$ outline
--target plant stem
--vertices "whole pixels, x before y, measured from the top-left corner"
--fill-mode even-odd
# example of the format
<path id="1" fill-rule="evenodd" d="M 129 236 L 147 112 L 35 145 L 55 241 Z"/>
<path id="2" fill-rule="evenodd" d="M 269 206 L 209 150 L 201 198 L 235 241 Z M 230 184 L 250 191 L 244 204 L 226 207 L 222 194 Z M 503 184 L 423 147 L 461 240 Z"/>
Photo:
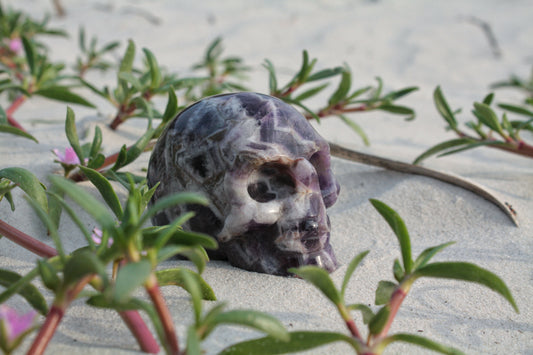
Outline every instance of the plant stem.
<path id="1" fill-rule="evenodd" d="M 8 121 L 8 123 L 12 126 L 17 128 L 25 132 L 27 131 L 12 117 L 12 116 L 15 111 L 22 105 L 27 98 L 26 96 L 22 95 L 21 95 L 16 98 L 6 110 L 6 114 Z"/>
<path id="2" fill-rule="evenodd" d="M 403 288 L 401 284 L 393 293 L 389 302 L 390 309 L 390 313 L 387 322 L 381 332 L 377 335 L 375 339 L 382 339 L 386 336 L 397 313 L 403 301 L 408 293 L 408 289 L 410 288 L 410 284 L 408 284 L 405 290 Z"/>
<path id="3" fill-rule="evenodd" d="M 350 320 L 346 320 L 346 324 L 349 330 L 353 337 L 358 338 L 356 339 L 361 339 L 361 337 L 359 332 L 357 328 L 353 319 L 348 319 Z"/>
<path id="4" fill-rule="evenodd" d="M 31 347 L 28 351 L 26 355 L 38 355 L 43 353 L 52 337 L 60 322 L 64 314 L 64 309 L 60 307 L 54 305 L 50 310 L 46 318 L 45 323 L 41 326 L 40 330 Z"/>
<path id="5" fill-rule="evenodd" d="M 166 345 L 167 351 L 171 354 L 179 354 L 179 346 L 177 337 L 175 331 L 174 325 L 172 320 L 167 306 L 164 299 L 158 286 L 157 280 L 153 272 L 148 279 L 145 285 L 146 290 L 153 303 L 161 321 L 165 333 Z"/>
<path id="6" fill-rule="evenodd" d="M 39 256 L 49 258 L 57 255 L 57 251 L 53 248 L 42 242 L 30 236 L 1 220 L 0 221 L 0 234 L 17 244 Z"/>
<path id="7" fill-rule="evenodd" d="M 70 304 L 82 290 L 94 275 L 87 275 L 80 280 L 72 287 L 66 290 L 65 295 L 56 295 L 56 299 L 47 316 L 45 322 L 41 327 L 35 339 L 27 353 L 29 355 L 38 355 L 43 354 L 46 348 L 53 336 L 64 315 L 67 308 Z"/>
<path id="8" fill-rule="evenodd" d="M 159 346 L 148 328 L 138 312 L 133 310 L 128 311 L 122 311 L 118 313 L 136 339 L 142 351 L 152 354 L 157 354 L 160 350 Z"/>
<path id="9" fill-rule="evenodd" d="M 159 347 L 155 339 L 138 312 L 133 310 L 131 311 L 121 311 L 119 314 L 130 330 L 137 341 L 142 350 L 149 353 L 159 353 Z M 26 249 L 42 257 L 50 258 L 57 255 L 57 251 L 53 248 L 26 234 L 12 226 L 1 220 L 0 221 L 0 234 Z"/>
<path id="10" fill-rule="evenodd" d="M 342 105 L 335 105 L 335 106 L 322 109 L 316 113 L 318 117 L 322 118 L 324 117 L 349 113 L 358 112 L 362 112 L 371 110 L 375 108 L 374 106 L 362 105 L 354 107 L 345 107 Z M 311 115 L 307 113 L 303 116 L 309 120 L 315 118 Z"/>
<path id="11" fill-rule="evenodd" d="M 491 148 L 495 148 L 527 157 L 533 158 L 533 145 L 528 144 L 522 140 L 512 140 L 504 142 L 501 142 L 493 138 L 489 138 L 481 139 L 471 136 L 459 130 L 455 131 L 459 137 L 471 139 L 477 142 L 483 142 L 490 143 L 484 146 Z M 491 143 L 502 143 L 500 144 L 489 144 Z"/>

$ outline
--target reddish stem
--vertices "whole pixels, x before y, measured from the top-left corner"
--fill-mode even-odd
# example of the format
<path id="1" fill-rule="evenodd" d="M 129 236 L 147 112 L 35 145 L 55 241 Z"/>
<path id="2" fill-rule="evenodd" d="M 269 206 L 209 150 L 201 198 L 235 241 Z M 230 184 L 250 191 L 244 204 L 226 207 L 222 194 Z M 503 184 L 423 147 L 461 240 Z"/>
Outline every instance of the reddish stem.
<path id="1" fill-rule="evenodd" d="M 142 350 L 149 353 L 159 353 L 159 347 L 152 334 L 137 311 L 121 311 L 119 314 L 133 334 Z M 57 255 L 57 251 L 53 248 L 26 234 L 1 220 L 0 221 L 0 234 L 39 256 L 49 258 Z"/>
<path id="2" fill-rule="evenodd" d="M 45 323 L 41 326 L 40 330 L 31 347 L 28 351 L 26 355 L 36 355 L 43 354 L 46 348 L 57 328 L 64 314 L 64 309 L 53 304 L 46 318 Z"/>
<path id="3" fill-rule="evenodd" d="M 39 256 L 49 258 L 57 255 L 57 251 L 53 248 L 42 242 L 34 238 L 15 228 L 1 220 L 0 221 L 0 234 L 4 236 L 17 244 Z"/>
<path id="4" fill-rule="evenodd" d="M 398 287 L 393 293 L 389 302 L 390 311 L 388 320 L 386 324 L 382 330 L 375 339 L 380 339 L 384 338 L 387 334 L 396 315 L 401 305 L 407 294 L 401 287 Z"/>
<path id="5" fill-rule="evenodd" d="M 135 103 L 131 103 L 127 105 L 127 106 L 123 104 L 120 105 L 119 110 L 119 111 L 113 120 L 110 125 L 111 130 L 116 130 L 120 124 L 122 124 L 128 117 L 132 115 L 135 110 L 137 109 L 137 105 Z M 153 95 L 150 91 L 145 91 L 147 92 L 143 92 L 142 96 L 145 100 L 149 101 Z"/>
<path id="6" fill-rule="evenodd" d="M 169 312 L 168 308 L 159 288 L 155 275 L 152 274 L 148 280 L 146 286 L 146 290 L 153 303 L 161 321 L 165 334 L 166 341 L 168 350 L 171 354 L 179 354 L 179 349 L 178 340 L 175 331 L 174 325 Z"/>
<path id="7" fill-rule="evenodd" d="M 359 332 L 357 328 L 353 319 L 350 319 L 346 321 L 346 324 L 349 330 L 353 337 L 358 338 L 356 339 L 361 339 L 360 333 Z"/>
<path id="8" fill-rule="evenodd" d="M 348 108 L 339 104 L 332 107 L 330 107 L 320 110 L 316 115 L 321 118 L 334 115 L 339 115 L 348 113 L 361 112 L 367 111 L 375 108 L 376 107 L 364 105 L 353 107 Z M 307 113 L 303 116 L 310 120 L 315 117 Z"/>
<path id="9" fill-rule="evenodd" d="M 528 144 L 521 140 L 512 140 L 505 142 L 507 144 L 489 144 L 485 146 L 487 147 L 502 150 L 520 155 L 526 157 L 533 158 L 533 146 Z M 469 135 L 461 131 L 457 130 L 456 133 L 459 137 L 471 139 L 477 142 L 492 142 L 496 143 L 498 140 L 491 138 L 480 139 Z"/>
<path id="10" fill-rule="evenodd" d="M 137 340 L 142 351 L 152 354 L 157 354 L 160 350 L 159 346 L 148 328 L 138 312 L 133 310 L 125 311 L 119 312 L 120 316 L 134 336 Z"/>
<path id="11" fill-rule="evenodd" d="M 53 336 L 64 315 L 67 308 L 70 304 L 83 289 L 92 278 L 94 275 L 87 275 L 81 279 L 72 287 L 67 290 L 64 295 L 65 299 L 61 301 L 59 301 L 56 294 L 56 301 L 52 306 L 46 318 L 45 322 L 41 327 L 35 339 L 27 353 L 29 355 L 38 355 L 43 354 L 46 348 Z"/>
<path id="12" fill-rule="evenodd" d="M 27 98 L 26 96 L 22 95 L 17 97 L 7 109 L 6 111 L 6 115 L 8 120 L 8 123 L 12 126 L 17 128 L 25 132 L 27 131 L 12 117 L 12 116 L 15 111 L 22 105 Z"/>

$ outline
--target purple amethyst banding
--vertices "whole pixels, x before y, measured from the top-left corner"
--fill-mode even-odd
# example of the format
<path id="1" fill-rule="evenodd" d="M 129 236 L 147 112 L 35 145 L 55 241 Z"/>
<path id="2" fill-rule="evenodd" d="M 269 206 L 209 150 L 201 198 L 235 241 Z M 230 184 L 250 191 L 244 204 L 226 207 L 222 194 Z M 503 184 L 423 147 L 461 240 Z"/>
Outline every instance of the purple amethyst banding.
<path id="1" fill-rule="evenodd" d="M 336 269 L 337 264 L 330 242 L 330 227 L 326 209 L 334 204 L 339 192 L 339 186 L 332 174 L 328 144 L 296 109 L 276 98 L 256 93 L 236 93 L 215 96 L 204 99 L 184 110 L 171 122 L 155 146 L 148 168 L 148 183 L 150 187 L 160 182 L 151 203 L 162 197 L 180 191 L 193 191 L 202 193 L 211 200 L 208 207 L 195 205 L 186 207 L 197 214 L 184 227 L 194 231 L 208 234 L 215 237 L 219 243 L 219 250 L 208 252 L 211 258 L 226 259 L 235 266 L 249 270 L 287 276 L 287 268 L 316 264 L 330 272 Z M 158 214 L 152 220 L 154 225 L 168 224 L 185 211 L 175 206 Z"/>

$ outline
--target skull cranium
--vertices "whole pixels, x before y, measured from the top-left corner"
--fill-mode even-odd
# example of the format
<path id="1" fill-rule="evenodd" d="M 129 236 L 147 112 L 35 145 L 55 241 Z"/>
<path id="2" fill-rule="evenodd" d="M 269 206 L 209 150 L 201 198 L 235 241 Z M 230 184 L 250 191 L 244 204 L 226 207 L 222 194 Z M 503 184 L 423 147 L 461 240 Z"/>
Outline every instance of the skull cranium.
<path id="1" fill-rule="evenodd" d="M 331 272 L 336 269 L 337 263 L 330 244 L 330 223 L 325 209 L 335 204 L 340 188 L 331 171 L 328 144 L 296 109 L 276 98 L 256 93 L 235 93 L 215 96 L 202 100 L 183 111 L 169 125 L 154 148 L 148 170 L 148 182 L 151 187 L 161 182 L 152 200 L 177 191 L 196 191 L 204 193 L 210 200 L 209 207 L 194 205 L 187 208 L 197 213 L 188 223 L 187 228 L 215 236 L 219 243 L 219 250 L 210 253 L 210 257 L 228 259 L 233 265 L 249 270 L 274 274 L 286 275 L 288 268 L 311 264 L 319 266 Z M 182 212 L 178 206 L 164 211 L 153 218 L 154 225 L 168 224 Z"/>

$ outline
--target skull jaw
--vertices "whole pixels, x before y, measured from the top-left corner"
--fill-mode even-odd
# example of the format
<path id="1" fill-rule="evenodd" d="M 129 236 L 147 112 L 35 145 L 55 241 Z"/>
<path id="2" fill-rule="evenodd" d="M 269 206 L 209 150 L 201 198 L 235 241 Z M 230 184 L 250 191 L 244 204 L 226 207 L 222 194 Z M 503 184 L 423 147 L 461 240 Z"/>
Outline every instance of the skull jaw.
<path id="1" fill-rule="evenodd" d="M 332 248 L 329 242 L 330 233 L 328 232 L 326 236 L 326 240 L 322 248 L 317 250 L 302 252 L 289 251 L 281 249 L 272 241 L 276 238 L 266 236 L 264 231 L 258 232 L 251 231 L 242 236 L 233 238 L 229 241 L 220 243 L 219 250 L 232 265 L 246 270 L 282 276 L 288 276 L 292 275 L 289 269 L 309 265 L 317 266 L 324 269 L 330 273 L 336 270 L 338 266 L 337 261 Z M 277 230 L 277 227 L 270 230 Z"/>

